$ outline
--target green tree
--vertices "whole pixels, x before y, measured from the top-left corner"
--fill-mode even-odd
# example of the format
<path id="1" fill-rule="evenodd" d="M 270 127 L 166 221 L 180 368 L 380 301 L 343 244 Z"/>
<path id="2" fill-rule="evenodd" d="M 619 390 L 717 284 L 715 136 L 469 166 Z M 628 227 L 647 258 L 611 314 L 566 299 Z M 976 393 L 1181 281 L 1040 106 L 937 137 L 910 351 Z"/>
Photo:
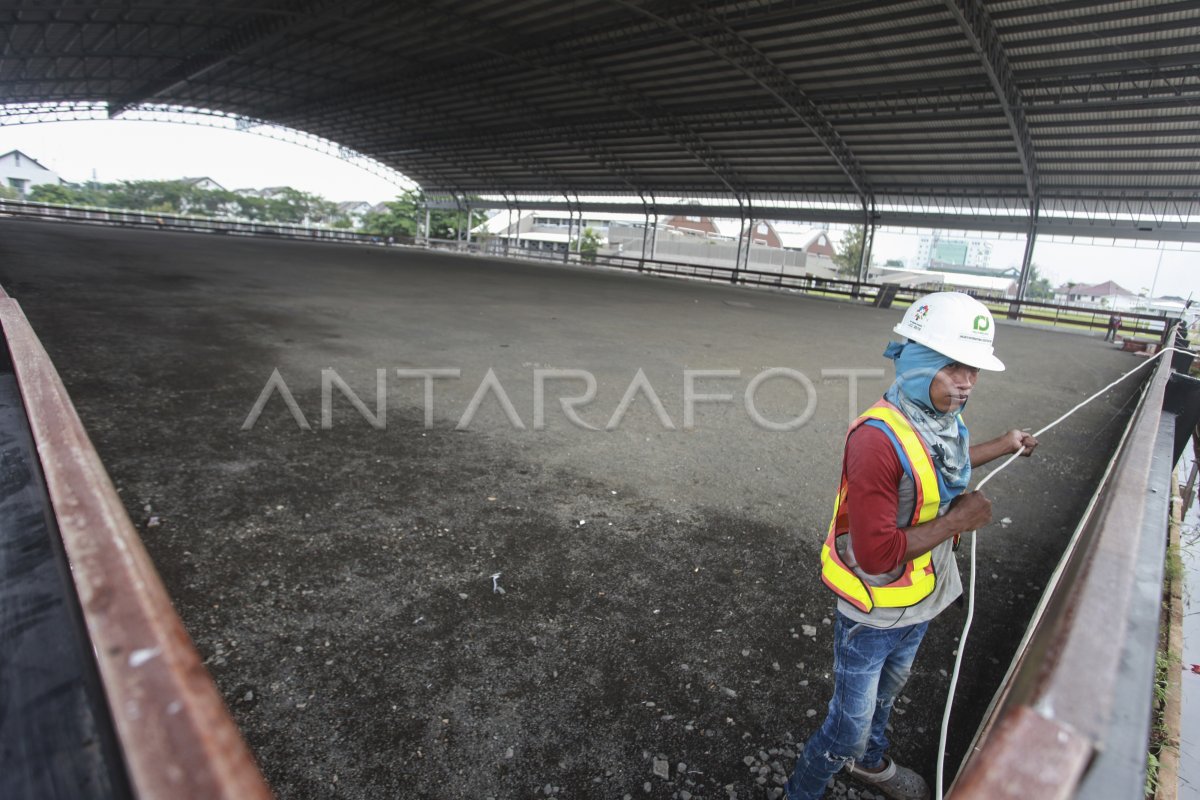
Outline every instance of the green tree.
<path id="1" fill-rule="evenodd" d="M 7 200 L 21 200 L 21 193 L 14 188 L 7 186 L 0 185 L 0 199 Z"/>
<path id="2" fill-rule="evenodd" d="M 1046 299 L 1053 299 L 1054 293 L 1049 278 L 1041 275 L 1039 267 L 1035 264 L 1031 264 L 1030 268 L 1029 281 L 1026 292 L 1026 298 L 1035 300 Z"/>
<path id="3" fill-rule="evenodd" d="M 419 226 L 423 224 L 425 216 L 425 198 L 422 192 L 409 190 L 402 193 L 395 200 L 385 203 L 387 210 L 383 212 L 371 212 L 364 216 L 363 228 L 365 232 L 383 236 L 412 237 L 416 235 Z M 430 226 L 429 237 L 436 239 L 455 239 L 460 230 L 464 230 L 467 220 L 465 211 L 432 209 L 429 216 Z M 479 211 L 472 211 L 469 225 L 474 228 L 486 221 L 486 213 Z"/>
<path id="4" fill-rule="evenodd" d="M 329 225 L 342 216 L 336 204 L 320 196 L 289 187 L 284 187 L 265 201 L 265 214 L 268 221 L 292 224 L 306 224 Z"/>
<path id="5" fill-rule="evenodd" d="M 269 213 L 266 199 L 258 196 L 238 194 L 235 193 L 233 212 L 235 216 L 253 221 L 268 221 Z"/>
<path id="6" fill-rule="evenodd" d="M 864 228 L 855 226 L 847 229 L 842 238 L 832 260 L 838 268 L 839 275 L 857 276 L 859 271 L 864 241 Z"/>
<path id="7" fill-rule="evenodd" d="M 68 186 L 53 184 L 39 184 L 32 187 L 29 192 L 28 199 L 34 202 L 68 205 L 77 203 L 77 193 Z"/>
<path id="8" fill-rule="evenodd" d="M 363 218 L 363 232 L 386 237 L 411 238 L 416 235 L 418 227 L 418 216 L 420 212 L 417 192 L 406 191 L 393 200 L 384 204 L 386 210 L 368 212 Z"/>
<path id="9" fill-rule="evenodd" d="M 197 189 L 189 183 L 180 180 L 170 181 L 123 181 L 111 186 L 108 205 L 113 208 L 164 213 L 186 213 L 189 209 L 188 197 L 193 197 Z"/>
<path id="10" fill-rule="evenodd" d="M 460 211 L 432 210 L 430 216 L 431 238 L 454 239 L 461 230 L 465 236 L 465 231 L 468 226 L 473 229 L 487 220 L 486 213 L 481 211 L 471 211 L 469 221 L 465 210 Z"/>
<path id="11" fill-rule="evenodd" d="M 586 227 L 579 238 L 571 242 L 571 250 L 580 253 L 585 260 L 594 261 L 602 242 L 602 238 L 592 227 Z"/>

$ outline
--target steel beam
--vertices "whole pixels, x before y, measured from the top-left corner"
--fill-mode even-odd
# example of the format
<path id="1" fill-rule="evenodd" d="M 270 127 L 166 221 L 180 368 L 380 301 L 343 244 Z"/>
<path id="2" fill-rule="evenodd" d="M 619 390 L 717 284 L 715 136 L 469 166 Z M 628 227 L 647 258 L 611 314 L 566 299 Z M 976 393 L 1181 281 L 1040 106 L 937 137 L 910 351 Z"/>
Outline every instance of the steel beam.
<path id="1" fill-rule="evenodd" d="M 621 6 L 646 16 L 686 37 L 733 66 L 770 95 L 803 124 L 825 149 L 865 203 L 869 201 L 871 190 L 868 177 L 854 154 L 822 111 L 790 77 L 763 53 L 717 16 L 699 4 L 685 4 L 691 11 L 673 19 L 661 16 L 638 4 L 624 0 L 612 0 Z"/>
<path id="2" fill-rule="evenodd" d="M 1027 193 L 1032 208 L 1036 208 L 1039 189 L 1037 162 L 1032 139 L 1024 115 L 1024 104 L 998 33 L 981 0 L 944 0 L 945 5 L 961 29 L 976 53 L 1002 109 L 1011 132 L 1024 175 Z"/>
<path id="3" fill-rule="evenodd" d="M 176 89 L 226 64 L 240 53 L 278 41 L 290 29 L 300 23 L 311 24 L 332 9 L 342 8 L 345 4 L 326 0 L 310 0 L 288 14 L 259 16 L 225 34 L 201 52 L 191 56 L 166 73 L 143 84 L 136 90 L 110 101 L 110 116 L 115 117 L 135 106 L 163 95 L 169 95 Z"/>
<path id="4" fill-rule="evenodd" d="M 516 64 L 566 81 L 593 96 L 600 96 L 611 105 L 629 112 L 658 132 L 672 139 L 696 160 L 734 195 L 744 192 L 742 180 L 721 155 L 692 128 L 663 107 L 653 98 L 632 85 L 579 58 L 569 55 L 567 61 L 563 59 L 564 52 L 570 53 L 558 43 L 527 50 L 521 47 L 517 35 L 493 24 L 489 30 L 489 44 L 480 43 L 474 33 L 474 24 L 436 4 L 428 4 L 425 8 L 428 15 L 465 32 L 471 39 L 474 47 L 493 56 L 501 63 Z M 472 75 L 486 74 L 488 69 L 485 63 L 476 62 L 470 65 Z M 443 37 L 456 35 L 444 28 L 440 33 Z"/>

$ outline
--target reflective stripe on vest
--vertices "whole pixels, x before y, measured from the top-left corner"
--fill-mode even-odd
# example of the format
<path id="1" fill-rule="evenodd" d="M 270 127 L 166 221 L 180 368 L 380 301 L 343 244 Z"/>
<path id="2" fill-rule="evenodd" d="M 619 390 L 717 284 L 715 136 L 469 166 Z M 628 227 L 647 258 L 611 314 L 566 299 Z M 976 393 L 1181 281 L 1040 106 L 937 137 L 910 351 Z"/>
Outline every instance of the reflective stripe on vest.
<path id="1" fill-rule="evenodd" d="M 884 586 L 872 586 L 863 581 L 839 556 L 836 546 L 837 537 L 849 535 L 848 509 L 846 504 L 847 484 L 843 468 L 843 475 L 835 501 L 833 517 L 821 551 L 822 579 L 834 592 L 866 614 L 876 607 L 906 607 L 914 605 L 931 594 L 936 583 L 930 551 L 906 563 L 899 578 Z M 941 503 L 937 473 L 928 449 L 901 411 L 883 399 L 856 419 L 847 433 L 847 437 L 863 424 L 874 419 L 886 427 L 904 470 L 913 480 L 916 492 L 913 516 L 910 525 L 917 525 L 936 518 Z"/>

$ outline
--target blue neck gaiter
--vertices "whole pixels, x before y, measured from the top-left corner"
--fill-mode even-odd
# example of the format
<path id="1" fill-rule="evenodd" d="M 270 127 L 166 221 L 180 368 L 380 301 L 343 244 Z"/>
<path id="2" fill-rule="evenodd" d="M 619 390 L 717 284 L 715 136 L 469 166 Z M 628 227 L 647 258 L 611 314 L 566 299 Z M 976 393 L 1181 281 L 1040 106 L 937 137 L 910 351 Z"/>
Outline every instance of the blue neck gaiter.
<path id="1" fill-rule="evenodd" d="M 938 472 L 942 491 L 942 502 L 946 503 L 966 489 L 970 479 L 969 434 L 956 412 L 941 412 L 934 406 L 930 396 L 931 382 L 938 372 L 955 361 L 919 343 L 910 341 L 906 343 L 890 342 L 883 355 L 895 361 L 896 379 L 885 394 L 885 399 L 903 412 L 929 449 Z"/>

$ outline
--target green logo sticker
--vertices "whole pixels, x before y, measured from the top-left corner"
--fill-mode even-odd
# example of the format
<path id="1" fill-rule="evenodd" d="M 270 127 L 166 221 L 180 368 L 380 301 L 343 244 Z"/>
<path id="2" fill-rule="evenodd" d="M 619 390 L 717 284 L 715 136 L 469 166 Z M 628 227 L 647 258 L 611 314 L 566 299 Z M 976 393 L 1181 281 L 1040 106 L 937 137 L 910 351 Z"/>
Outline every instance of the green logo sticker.
<path id="1" fill-rule="evenodd" d="M 979 315 L 974 319 L 973 328 L 976 331 L 985 332 L 989 330 L 991 322 L 989 318 L 985 315 Z"/>

